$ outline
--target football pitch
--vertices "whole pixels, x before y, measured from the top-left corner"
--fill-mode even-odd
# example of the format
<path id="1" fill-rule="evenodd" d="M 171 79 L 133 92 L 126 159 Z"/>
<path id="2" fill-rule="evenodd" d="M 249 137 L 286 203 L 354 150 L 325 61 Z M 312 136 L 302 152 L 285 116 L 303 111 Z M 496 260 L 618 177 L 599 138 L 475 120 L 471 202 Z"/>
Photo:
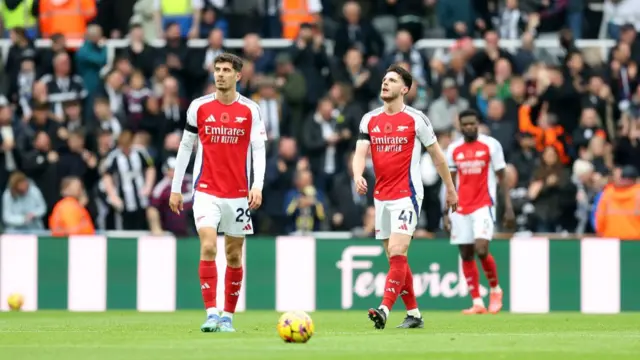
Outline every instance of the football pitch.
<path id="1" fill-rule="evenodd" d="M 392 328 L 403 319 L 402 311 L 392 313 L 387 329 L 380 331 L 373 330 L 365 311 L 321 311 L 310 314 L 315 322 L 316 334 L 307 344 L 284 344 L 276 334 L 275 326 L 279 313 L 252 311 L 236 315 L 234 322 L 238 333 L 201 333 L 199 327 L 204 318 L 203 311 L 180 311 L 173 313 L 139 313 L 131 311 L 96 313 L 78 313 L 47 311 L 32 313 L 0 313 L 0 358 L 24 360 L 37 359 L 59 360 L 92 359 L 227 359 L 232 360 L 255 359 L 331 359 L 350 360 L 370 358 L 381 359 L 396 357 L 403 359 L 455 360 L 536 359 L 552 360 L 587 359 L 640 359 L 640 313 L 601 316 L 572 313 L 555 313 L 547 315 L 516 315 L 510 314 L 467 316 L 451 312 L 425 313 L 425 329 L 401 330 Z"/>

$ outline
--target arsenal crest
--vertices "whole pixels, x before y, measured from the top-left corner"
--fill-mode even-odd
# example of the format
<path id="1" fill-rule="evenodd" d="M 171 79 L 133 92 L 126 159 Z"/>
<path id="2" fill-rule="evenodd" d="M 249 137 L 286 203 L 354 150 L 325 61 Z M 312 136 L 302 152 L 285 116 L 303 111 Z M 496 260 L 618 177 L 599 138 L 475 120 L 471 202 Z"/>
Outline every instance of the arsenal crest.
<path id="1" fill-rule="evenodd" d="M 223 113 L 222 114 L 220 120 L 223 123 L 228 123 L 230 120 L 229 114 L 225 112 Z"/>
<path id="2" fill-rule="evenodd" d="M 384 128 L 384 132 L 387 133 L 387 134 L 392 132 L 393 128 L 391 124 L 390 123 L 386 123 L 388 124 L 385 124 Z"/>

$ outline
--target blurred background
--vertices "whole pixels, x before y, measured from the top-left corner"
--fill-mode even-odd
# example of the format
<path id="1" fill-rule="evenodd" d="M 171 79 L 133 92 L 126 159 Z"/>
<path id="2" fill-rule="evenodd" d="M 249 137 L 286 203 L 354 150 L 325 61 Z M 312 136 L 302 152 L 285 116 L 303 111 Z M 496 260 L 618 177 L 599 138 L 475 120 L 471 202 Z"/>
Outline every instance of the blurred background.
<path id="1" fill-rule="evenodd" d="M 0 75 L 0 184 L 2 190 L 1 227 L 4 233 L 86 234 L 114 230 L 137 231 L 184 236 L 195 235 L 189 204 L 192 190 L 189 175 L 185 180 L 186 213 L 174 215 L 167 209 L 171 178 L 189 101 L 213 90 L 211 64 L 218 54 L 231 51 L 246 60 L 237 90 L 259 104 L 269 137 L 263 208 L 253 213 L 256 234 L 273 235 L 337 230 L 365 237 L 374 235 L 373 197 L 356 195 L 351 180 L 350 160 L 362 114 L 382 104 L 377 96 L 385 67 L 399 62 L 416 77 L 406 102 L 429 116 L 443 148 L 459 137 L 457 113 L 471 107 L 482 113 L 482 132 L 498 139 L 504 148 L 519 232 L 597 234 L 606 237 L 640 239 L 640 191 L 635 185 L 640 167 L 640 0 L 373 0 L 369 1 L 305 0 L 3 0 Z M 442 185 L 426 152 L 421 165 L 425 195 L 417 238 L 434 238 L 441 231 Z M 594 216 L 603 197 L 608 207 Z M 375 179 L 369 162 L 367 177 Z"/>

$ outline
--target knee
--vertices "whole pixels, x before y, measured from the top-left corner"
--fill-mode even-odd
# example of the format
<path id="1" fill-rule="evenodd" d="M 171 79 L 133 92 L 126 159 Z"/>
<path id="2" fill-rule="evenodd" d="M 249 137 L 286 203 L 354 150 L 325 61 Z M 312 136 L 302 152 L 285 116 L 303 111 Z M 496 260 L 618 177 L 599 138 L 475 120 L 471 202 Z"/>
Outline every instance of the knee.
<path id="1" fill-rule="evenodd" d="M 204 260 L 215 260 L 217 250 L 216 245 L 216 241 L 214 240 L 210 240 L 202 239 L 201 242 L 201 258 Z"/>
<path id="2" fill-rule="evenodd" d="M 404 244 L 393 244 L 395 245 L 390 245 L 388 248 L 388 257 L 390 258 L 394 256 L 403 255 L 407 256 L 406 255 L 408 250 L 408 245 Z"/>
<path id="3" fill-rule="evenodd" d="M 225 250 L 226 256 L 227 265 L 230 267 L 237 268 L 242 266 L 242 245 L 238 246 L 234 244 L 227 245 Z"/>
<path id="4" fill-rule="evenodd" d="M 463 262 L 464 261 L 473 261 L 474 259 L 474 250 L 473 246 L 465 246 L 460 248 L 460 256 Z"/>
<path id="5" fill-rule="evenodd" d="M 489 253 L 487 244 L 476 244 L 475 247 L 475 251 L 478 257 L 478 258 L 483 259 L 487 257 Z"/>

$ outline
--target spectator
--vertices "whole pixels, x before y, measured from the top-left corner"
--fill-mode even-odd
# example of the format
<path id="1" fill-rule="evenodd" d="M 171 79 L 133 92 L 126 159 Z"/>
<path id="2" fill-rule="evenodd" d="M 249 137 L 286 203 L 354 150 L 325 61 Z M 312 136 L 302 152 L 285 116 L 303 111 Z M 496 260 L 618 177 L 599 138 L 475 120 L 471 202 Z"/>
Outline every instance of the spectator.
<path id="1" fill-rule="evenodd" d="M 327 189 L 330 184 L 333 176 L 344 168 L 344 156 L 346 147 L 350 142 L 352 135 L 345 123 L 338 124 L 336 120 L 336 113 L 332 101 L 328 98 L 324 98 L 319 101 L 316 112 L 310 115 L 306 120 L 303 138 L 303 149 L 309 160 L 310 166 L 315 179 L 315 186 L 320 189 Z"/>
<path id="2" fill-rule="evenodd" d="M 273 78 L 263 78 L 256 84 L 257 88 L 257 91 L 252 98 L 257 103 L 260 108 L 261 117 L 264 123 L 267 136 L 267 156 L 270 156 L 274 150 L 274 145 L 280 137 L 281 133 L 282 115 L 282 98 L 276 89 L 276 80 Z"/>
<path id="3" fill-rule="evenodd" d="M 101 70 L 107 63 L 107 52 L 103 45 L 103 40 L 102 29 L 97 25 L 89 25 L 83 46 L 76 52 L 76 65 L 78 74 L 82 79 L 84 85 L 87 92 L 92 93 L 97 90 L 100 82 L 99 74 Z"/>
<path id="4" fill-rule="evenodd" d="M 81 77 L 72 74 L 71 69 L 70 56 L 65 52 L 61 52 L 56 54 L 53 60 L 53 74 L 47 74 L 40 79 L 47 87 L 48 100 L 53 107 L 53 112 L 56 117 L 62 117 L 63 113 L 62 102 L 69 100 L 84 100 L 88 94 Z"/>
<path id="5" fill-rule="evenodd" d="M 192 211 L 193 182 L 191 176 L 185 176 L 183 180 L 183 192 L 184 210 L 179 214 L 175 214 L 169 207 L 169 197 L 171 193 L 171 183 L 173 178 L 176 160 L 176 157 L 171 157 L 163 164 L 162 171 L 164 176 L 155 186 L 151 195 L 151 206 L 147 208 L 146 215 L 150 229 L 153 234 L 160 235 L 166 230 L 177 236 L 187 236 L 193 234 Z"/>
<path id="6" fill-rule="evenodd" d="M 349 84 L 353 88 L 354 96 L 354 101 L 362 108 L 368 108 L 370 103 L 377 97 L 380 90 L 380 85 L 381 77 L 376 68 L 366 66 L 363 62 L 363 57 L 361 52 L 356 48 L 352 48 L 347 50 L 342 61 L 334 73 L 334 80 Z"/>
<path id="7" fill-rule="evenodd" d="M 533 181 L 529 187 L 528 195 L 535 207 L 535 216 L 533 220 L 535 224 L 535 231 L 545 233 L 551 233 L 559 231 L 561 229 L 567 229 L 565 221 L 565 214 L 571 214 L 571 202 L 575 203 L 575 187 L 571 184 L 569 175 L 560 160 L 556 148 L 549 146 L 543 150 L 541 163 L 534 175 Z"/>
<path id="8" fill-rule="evenodd" d="M 61 183 L 61 194 L 63 198 L 55 204 L 49 222 L 49 226 L 52 236 L 91 235 L 95 233 L 95 228 L 91 216 L 85 207 L 88 202 L 88 198 L 83 187 L 82 179 L 75 177 L 65 177 Z"/>
<path id="9" fill-rule="evenodd" d="M 46 214 L 47 206 L 42 194 L 36 185 L 26 177 L 25 173 L 15 172 L 10 177 L 8 183 L 8 187 L 4 190 L 2 200 L 2 211 L 4 227 L 6 232 L 30 232 L 43 230 L 43 216 Z"/>
<path id="10" fill-rule="evenodd" d="M 328 90 L 326 74 L 330 64 L 324 44 L 324 36 L 316 25 L 305 23 L 300 26 L 299 33 L 294 43 L 289 50 L 291 55 L 292 63 L 301 73 L 304 77 L 307 84 L 315 84 L 307 88 L 306 97 L 306 105 L 305 110 L 310 110 L 315 108 L 317 102 L 323 95 Z"/>
<path id="11" fill-rule="evenodd" d="M 290 190 L 285 196 L 285 202 L 286 206 L 285 210 L 286 214 L 289 218 L 289 225 L 287 229 L 289 233 L 294 232 L 301 232 L 303 233 L 320 230 L 322 223 L 325 219 L 326 214 L 324 202 L 324 194 L 316 189 L 313 185 L 313 174 L 308 170 L 300 170 L 296 172 L 294 183 L 296 188 Z"/>
<path id="12" fill-rule="evenodd" d="M 375 66 L 383 54 L 384 48 L 384 44 L 380 35 L 372 25 L 361 18 L 361 8 L 358 2 L 352 0 L 344 2 L 343 9 L 343 19 L 337 30 L 335 37 L 336 41 L 334 55 L 339 58 L 343 58 L 349 49 L 356 48 L 362 53 L 366 64 Z"/>
<path id="13" fill-rule="evenodd" d="M 145 149 L 133 146 L 133 135 L 130 129 L 124 129 L 118 138 L 118 147 L 109 154 L 102 165 L 102 177 L 101 181 L 108 203 L 111 207 L 110 211 L 111 219 L 114 223 L 115 229 L 124 230 L 147 229 L 146 210 L 149 204 L 149 200 L 155 181 L 156 171 L 153 165 L 153 161 Z M 109 224 L 110 229 L 114 225 Z"/>
<path id="14" fill-rule="evenodd" d="M 373 188 L 369 188 L 367 195 L 361 195 L 357 193 L 353 179 L 352 165 L 353 153 L 350 153 L 346 162 L 346 170 L 336 176 L 329 195 L 332 204 L 334 204 L 331 210 L 330 225 L 331 230 L 342 231 L 351 231 L 364 226 L 364 217 L 361 215 L 366 212 L 366 208 L 373 205 Z M 373 183 L 375 179 L 369 174 L 365 173 L 364 175 L 368 183 Z"/>
<path id="15" fill-rule="evenodd" d="M 12 111 L 5 97 L 0 96 L 0 189 L 5 189 L 10 174 L 19 168 L 20 164 L 20 160 L 16 140 L 16 136 L 12 122 Z"/>
<path id="16" fill-rule="evenodd" d="M 469 103 L 466 99 L 459 97 L 458 92 L 457 85 L 454 79 L 446 77 L 442 83 L 442 96 L 433 102 L 429 110 L 429 118 L 435 131 L 441 132 L 452 128 L 454 117 L 459 113 L 469 108 Z"/>
<path id="17" fill-rule="evenodd" d="M 258 34 L 250 33 L 243 38 L 244 42 L 242 52 L 242 56 L 253 63 L 256 74 L 265 74 L 272 73 L 275 69 L 275 55 L 273 51 L 263 49 L 260 43 L 261 40 Z"/>
<path id="18" fill-rule="evenodd" d="M 119 120 L 113 115 L 109 102 L 108 98 L 104 97 L 97 97 L 94 102 L 94 115 L 96 119 L 96 124 L 97 128 L 106 131 L 110 132 L 113 136 L 113 138 L 118 138 L 121 133 L 123 128 Z"/>
<path id="19" fill-rule="evenodd" d="M 283 112 L 284 116 L 281 133 L 292 137 L 299 141 L 302 137 L 304 112 L 306 111 L 305 103 L 308 87 L 303 74 L 297 70 L 293 64 L 289 55 L 285 53 L 279 54 L 276 60 L 276 84 L 278 91 L 283 95 Z"/>
<path id="20" fill-rule="evenodd" d="M 640 236 L 640 217 L 637 216 L 638 208 L 638 198 L 640 198 L 640 185 L 637 184 L 638 172 L 634 167 L 628 166 L 622 168 L 621 174 L 619 179 L 615 180 L 613 184 L 605 188 L 597 203 L 596 218 L 596 229 L 599 236 L 607 238 L 617 238 L 627 240 L 637 240 Z"/>
<path id="21" fill-rule="evenodd" d="M 287 221 L 287 216 L 283 210 L 287 205 L 284 199 L 294 182 L 293 178 L 296 171 L 307 170 L 309 166 L 308 161 L 299 158 L 298 154 L 296 141 L 291 138 L 284 137 L 280 139 L 278 146 L 278 152 L 272 157 L 268 159 L 265 176 L 264 203 L 264 211 L 270 219 L 268 230 L 269 234 L 280 234 L 284 232 Z"/>

